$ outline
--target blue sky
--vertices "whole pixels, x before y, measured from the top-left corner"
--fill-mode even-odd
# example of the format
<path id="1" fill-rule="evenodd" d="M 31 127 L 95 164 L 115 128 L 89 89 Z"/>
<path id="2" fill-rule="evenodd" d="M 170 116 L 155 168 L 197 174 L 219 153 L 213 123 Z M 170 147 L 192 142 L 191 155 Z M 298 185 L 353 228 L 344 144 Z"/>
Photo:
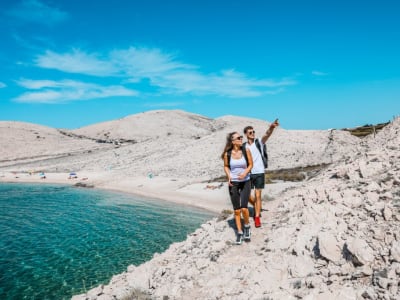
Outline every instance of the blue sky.
<path id="1" fill-rule="evenodd" d="M 282 127 L 288 129 L 317 129 L 340 128 L 388 121 L 400 114 L 400 3 L 394 0 L 368 1 L 302 1 L 236 0 L 224 1 L 196 0 L 190 1 L 134 0 L 98 1 L 66 0 L 1 0 L 0 5 L 0 64 L 0 120 L 26 121 L 58 128 L 76 128 L 99 122 L 117 119 L 128 115 L 156 109 L 179 109 L 214 118 L 225 115 L 238 115 L 272 121 L 278 117 Z"/>

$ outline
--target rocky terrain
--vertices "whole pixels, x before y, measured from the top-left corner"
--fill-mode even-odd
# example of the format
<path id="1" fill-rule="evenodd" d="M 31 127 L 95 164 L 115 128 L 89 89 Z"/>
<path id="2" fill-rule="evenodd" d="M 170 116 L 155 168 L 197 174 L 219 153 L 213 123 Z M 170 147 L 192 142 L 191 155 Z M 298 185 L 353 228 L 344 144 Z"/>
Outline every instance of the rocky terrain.
<path id="1" fill-rule="evenodd" d="M 188 237 L 186 241 L 174 244 L 164 253 L 155 255 L 151 261 L 136 267 L 131 265 L 125 273 L 115 276 L 108 285 L 100 286 L 73 299 L 322 299 L 400 299 L 400 121 L 398 117 L 394 122 L 382 130 L 376 137 L 370 136 L 362 140 L 354 149 L 319 175 L 298 187 L 284 191 L 279 198 L 263 204 L 269 211 L 263 213 L 264 226 L 260 229 L 253 229 L 252 242 L 239 246 L 232 244 L 234 230 L 232 218 L 211 220 Z"/>
<path id="2" fill-rule="evenodd" d="M 278 128 L 268 143 L 272 170 L 325 163 L 330 163 L 315 176 L 264 199 L 261 228 L 252 228 L 252 241 L 238 246 L 234 244 L 235 230 L 231 214 L 227 212 L 203 225 L 182 242 L 173 244 L 163 253 L 154 255 L 152 260 L 138 266 L 129 266 L 126 272 L 113 277 L 110 282 L 73 297 L 74 300 L 85 299 L 318 299 L 400 299 L 400 117 L 377 133 L 360 139 L 342 131 L 292 131 Z M 38 168 L 49 170 L 81 170 L 89 168 L 100 171 L 110 167 L 127 177 L 137 171 L 146 174 L 149 170 L 158 176 L 184 178 L 188 181 L 215 178 L 222 175 L 222 164 L 218 156 L 224 145 L 224 139 L 227 132 L 240 129 L 251 123 L 259 136 L 268 125 L 262 121 L 229 116 L 214 120 L 178 111 L 166 112 L 156 111 L 94 126 L 61 133 L 50 130 L 59 142 L 69 138 L 73 143 L 51 157 L 38 158 L 39 150 L 32 150 L 31 162 L 23 155 L 5 152 L 0 165 L 0 171 L 23 170 Z M 74 149 L 81 154 L 68 154 L 70 149 Z M 0 133 L 4 135 L 4 124 L 0 123 Z M 145 126 L 151 120 L 159 125 Z M 272 188 L 267 186 L 264 194 L 267 195 Z M 47 148 L 56 149 L 52 142 Z M 36 134 L 43 136 L 44 129 Z"/>

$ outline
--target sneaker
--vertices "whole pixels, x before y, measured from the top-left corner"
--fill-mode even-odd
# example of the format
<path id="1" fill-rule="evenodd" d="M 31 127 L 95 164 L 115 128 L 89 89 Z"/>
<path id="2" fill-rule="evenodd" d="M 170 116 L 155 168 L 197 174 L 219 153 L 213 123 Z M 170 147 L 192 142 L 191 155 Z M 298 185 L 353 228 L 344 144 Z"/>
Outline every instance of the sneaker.
<path id="1" fill-rule="evenodd" d="M 256 217 L 254 218 L 255 226 L 256 228 L 261 227 L 261 222 L 260 217 Z"/>
<path id="2" fill-rule="evenodd" d="M 246 240 L 250 240 L 251 236 L 251 231 L 250 224 L 248 224 L 244 226 L 244 239 Z"/>
<path id="3" fill-rule="evenodd" d="M 237 246 L 238 245 L 242 244 L 243 238 L 243 232 L 238 232 L 236 242 Z"/>

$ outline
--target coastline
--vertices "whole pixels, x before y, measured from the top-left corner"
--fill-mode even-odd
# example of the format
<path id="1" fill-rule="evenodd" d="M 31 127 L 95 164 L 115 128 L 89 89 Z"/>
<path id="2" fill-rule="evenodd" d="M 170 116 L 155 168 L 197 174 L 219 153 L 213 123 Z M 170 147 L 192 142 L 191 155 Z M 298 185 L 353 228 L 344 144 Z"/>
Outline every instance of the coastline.
<path id="1" fill-rule="evenodd" d="M 41 179 L 39 175 L 19 172 L 4 172 L 0 174 L 0 182 L 9 183 L 65 184 L 73 186 L 78 183 L 85 188 L 92 188 L 125 193 L 142 198 L 148 198 L 182 205 L 195 207 L 201 209 L 217 214 L 226 209 L 231 209 L 231 205 L 225 183 L 208 183 L 200 181 L 193 182 L 179 178 L 165 178 L 157 176 L 151 177 L 132 177 L 122 176 L 118 174 L 102 173 L 79 172 L 78 178 L 68 179 L 69 174 L 63 173 L 46 173 L 46 179 Z"/>
<path id="2" fill-rule="evenodd" d="M 262 227 L 252 230 L 251 243 L 235 244 L 235 228 L 232 224 L 232 215 L 227 218 L 214 218 L 202 225 L 183 242 L 175 243 L 162 253 L 154 255 L 152 259 L 138 266 L 129 265 L 126 271 L 112 277 L 108 284 L 98 286 L 80 295 L 73 296 L 73 300 L 146 298 L 163 299 L 185 299 L 189 294 L 191 299 L 260 299 L 264 298 L 285 299 L 297 298 L 322 299 L 394 298 L 399 294 L 400 242 L 398 234 L 400 221 L 399 198 L 399 122 L 398 118 L 377 134 L 362 140 L 340 131 L 308 132 L 294 132 L 278 131 L 270 144 L 271 169 L 315 165 L 327 162 L 331 164 L 303 182 L 280 182 L 265 186 Z M 230 128 L 229 119 L 224 119 L 227 123 L 204 136 L 199 133 L 193 138 L 194 129 L 190 128 L 190 139 L 168 134 L 171 127 L 160 127 L 168 130 L 164 137 L 173 143 L 159 143 L 159 132 L 147 141 L 119 147 L 93 150 L 59 158 L 29 161 L 16 157 L 15 152 L 5 155 L 7 160 L 0 175 L 0 182 L 77 184 L 84 183 L 95 188 L 129 193 L 138 196 L 164 200 L 184 205 L 190 205 L 216 212 L 231 208 L 226 183 L 207 182 L 207 178 L 217 178 L 221 172 L 221 163 L 216 152 L 224 133 Z M 30 176 L 26 170 L 45 170 L 65 173 L 46 173 L 47 179 L 40 179 L 39 173 Z M 47 151 L 54 151 L 61 148 L 46 135 Z M 95 133 L 116 132 L 118 127 L 107 129 L 96 127 Z M 78 179 L 68 179 L 68 170 L 78 170 Z M 38 141 L 36 135 L 27 134 L 23 142 Z M 14 135 L 8 134 L 10 143 L 15 143 Z M 84 140 L 74 138 L 73 147 Z M 176 126 L 180 133 L 188 127 Z M 114 138 L 131 138 L 122 134 Z M 27 151 L 21 146 L 12 148 Z M 88 131 L 87 136 L 95 136 Z M 109 146 L 100 144 L 95 147 Z M 36 151 L 42 155 L 37 146 Z"/>

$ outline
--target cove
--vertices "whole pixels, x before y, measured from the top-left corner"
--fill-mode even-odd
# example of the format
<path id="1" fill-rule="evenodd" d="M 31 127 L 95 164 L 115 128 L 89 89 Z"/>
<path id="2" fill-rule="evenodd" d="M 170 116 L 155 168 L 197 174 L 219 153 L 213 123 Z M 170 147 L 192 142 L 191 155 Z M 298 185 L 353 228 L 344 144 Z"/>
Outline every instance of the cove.
<path id="1" fill-rule="evenodd" d="M 38 184 L 0 184 L 0 249 L 2 254 L 0 258 L 0 299 L 69 299 L 72 295 L 82 293 L 102 283 L 108 283 L 112 276 L 125 271 L 129 264 L 138 265 L 152 258 L 155 252 L 164 252 L 171 243 L 182 241 L 201 224 L 214 217 L 212 213 L 187 206 L 182 206 L 164 201 L 137 198 L 126 194 L 58 185 Z"/>

